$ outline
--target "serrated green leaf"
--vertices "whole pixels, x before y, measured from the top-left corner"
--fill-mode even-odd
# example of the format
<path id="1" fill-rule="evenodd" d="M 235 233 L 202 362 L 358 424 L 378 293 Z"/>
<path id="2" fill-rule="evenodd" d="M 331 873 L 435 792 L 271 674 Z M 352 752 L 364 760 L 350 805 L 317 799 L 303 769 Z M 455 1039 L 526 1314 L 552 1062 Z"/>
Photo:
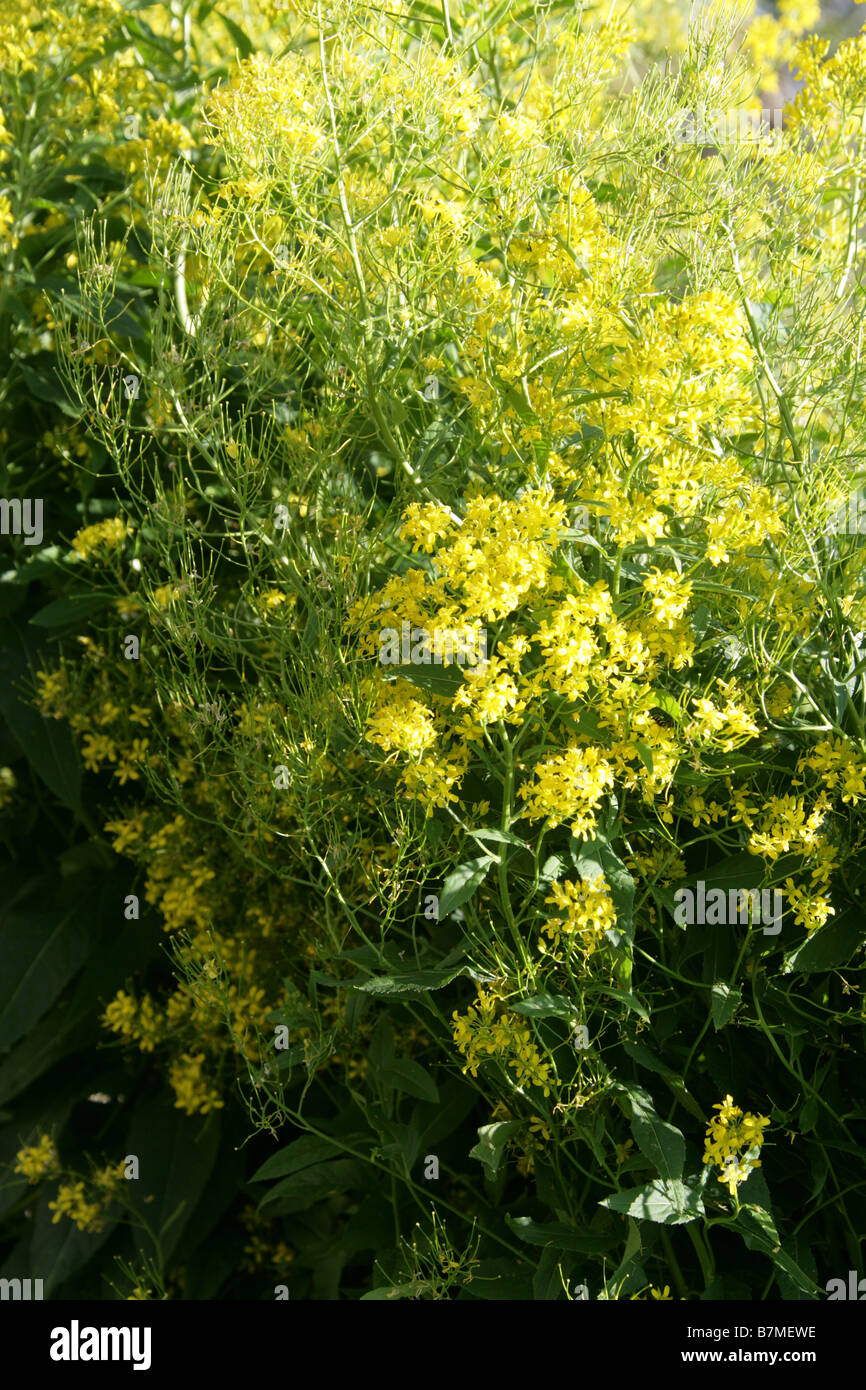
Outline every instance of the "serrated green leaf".
<path id="1" fill-rule="evenodd" d="M 587 1231 L 579 1231 L 561 1222 L 539 1223 L 528 1217 L 516 1217 L 506 1214 L 506 1223 L 518 1238 L 532 1245 L 550 1245 L 559 1250 L 590 1254 L 605 1254 L 619 1240 L 616 1234 L 602 1235 Z"/>
<path id="2" fill-rule="evenodd" d="M 339 1155 L 345 1151 L 333 1140 L 313 1135 L 303 1135 L 266 1160 L 249 1179 L 253 1182 L 281 1178 Z"/>
<path id="3" fill-rule="evenodd" d="M 681 1179 L 670 1182 L 655 1180 L 639 1188 L 620 1192 L 602 1201 L 600 1205 L 610 1210 L 626 1214 L 637 1220 L 648 1220 L 657 1224 L 668 1225 L 682 1224 L 705 1214 L 700 1187 Z"/>
<path id="4" fill-rule="evenodd" d="M 330 1195 L 349 1191 L 362 1185 L 365 1171 L 364 1166 L 352 1159 L 336 1159 L 307 1167 L 284 1178 L 259 1201 L 258 1210 L 269 1217 L 304 1211 L 310 1206 Z"/>
<path id="5" fill-rule="evenodd" d="M 509 1005 L 509 1011 L 531 1017 L 557 1017 L 570 1022 L 580 1015 L 576 1005 L 564 997 L 541 994 Z"/>
<path id="6" fill-rule="evenodd" d="M 495 860 L 490 856 L 486 855 L 458 866 L 445 880 L 439 902 L 440 921 L 468 901 L 483 881 Z"/>
<path id="7" fill-rule="evenodd" d="M 0 958 L 3 962 L 3 971 L 0 977 L 0 1048 L 9 1048 L 39 1020 L 86 960 L 94 940 L 92 925 L 84 915 L 84 901 L 79 898 L 62 913 L 31 913 L 9 914 L 0 930 Z"/>
<path id="8" fill-rule="evenodd" d="M 407 1058 L 394 1058 L 380 1073 L 380 1078 L 385 1085 L 420 1100 L 438 1104 L 439 1096 L 438 1088 L 427 1070 L 417 1062 Z"/>
<path id="9" fill-rule="evenodd" d="M 374 977 L 354 986 L 357 991 L 377 996 L 397 996 L 405 994 L 424 993 L 428 991 L 441 989 L 464 973 L 464 966 L 458 966 L 450 969 L 431 969 L 410 971 L 396 975 Z"/>
<path id="10" fill-rule="evenodd" d="M 740 1233 L 748 1249 L 759 1251 L 769 1256 L 777 1270 L 785 1274 L 792 1284 L 802 1292 L 809 1294 L 824 1293 L 787 1252 L 783 1248 L 774 1222 L 769 1212 L 762 1207 L 752 1204 L 743 1204 L 729 1226 Z"/>
<path id="11" fill-rule="evenodd" d="M 111 598 L 96 594 L 76 594 L 55 600 L 39 610 L 30 620 L 30 624 L 38 627 L 55 628 L 78 625 L 84 622 L 95 613 L 107 607 Z"/>
<path id="12" fill-rule="evenodd" d="M 846 964 L 864 940 L 863 913 L 862 908 L 854 908 L 846 911 L 811 934 L 804 943 L 784 958 L 783 973 L 789 973 L 793 970 L 803 973 L 813 973 L 837 968 Z"/>
<path id="13" fill-rule="evenodd" d="M 681 1132 L 658 1116 L 650 1093 L 633 1083 L 624 1083 L 620 1087 L 627 1095 L 632 1109 L 631 1130 L 640 1152 L 653 1164 L 662 1179 L 668 1183 L 681 1177 L 685 1161 L 685 1141 Z"/>
<path id="14" fill-rule="evenodd" d="M 712 1017 L 715 1031 L 719 1031 L 730 1022 L 741 1000 L 741 991 L 740 986 L 730 987 L 725 981 L 717 981 L 712 987 L 711 1003 Z"/>
<path id="15" fill-rule="evenodd" d="M 508 1142 L 518 1133 L 525 1122 L 518 1120 L 496 1122 L 478 1128 L 479 1142 L 470 1150 L 469 1156 L 477 1159 L 483 1164 L 490 1179 L 494 1180 L 498 1174 Z"/>
<path id="16" fill-rule="evenodd" d="M 553 1245 L 545 1245 L 533 1276 L 533 1301 L 553 1301 L 563 1297 L 564 1292 L 563 1279 L 560 1269 L 562 1257 Z"/>

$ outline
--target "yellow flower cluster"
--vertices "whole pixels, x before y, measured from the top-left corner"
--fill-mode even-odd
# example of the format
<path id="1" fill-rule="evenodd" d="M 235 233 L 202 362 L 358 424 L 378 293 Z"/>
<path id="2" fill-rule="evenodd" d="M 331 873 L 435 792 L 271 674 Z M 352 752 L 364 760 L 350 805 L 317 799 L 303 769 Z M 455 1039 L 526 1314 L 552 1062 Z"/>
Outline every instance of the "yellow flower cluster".
<path id="1" fill-rule="evenodd" d="M 276 1274 L 285 1274 L 294 1262 L 295 1253 L 284 1240 L 275 1240 L 273 1233 L 274 1222 L 263 1218 L 253 1206 L 247 1206 L 241 1214 L 241 1219 L 249 1234 L 249 1239 L 243 1250 L 242 1269 L 252 1272 L 264 1267 L 273 1269 Z"/>
<path id="2" fill-rule="evenodd" d="M 382 690 L 376 708 L 367 723 L 369 741 L 389 752 L 401 752 L 417 760 L 436 742 L 436 729 L 431 711 L 408 682 L 398 681 Z"/>
<path id="3" fill-rule="evenodd" d="M 831 915 L 835 915 L 835 909 L 825 895 L 809 893 L 796 885 L 792 879 L 788 877 L 783 885 L 788 907 L 793 913 L 795 924 L 804 926 L 807 932 L 811 933 L 823 926 Z"/>
<path id="4" fill-rule="evenodd" d="M 745 700 L 734 681 L 717 680 L 717 684 L 726 703 L 720 708 L 710 699 L 705 697 L 692 699 L 695 714 L 687 727 L 687 734 L 701 744 L 713 746 L 727 753 L 748 742 L 759 734 L 760 730 L 752 711 L 745 706 Z"/>
<path id="5" fill-rule="evenodd" d="M 61 6 L 43 6 L 18 0 L 18 3 L 5 6 L 0 17 L 0 63 L 4 71 L 17 73 L 38 72 L 43 65 L 56 59 L 61 53 L 71 69 L 84 56 L 100 49 L 105 42 L 123 8 L 119 0 L 74 0 Z"/>
<path id="6" fill-rule="evenodd" d="M 692 583 L 684 580 L 676 573 L 663 573 L 657 568 L 653 568 L 643 581 L 643 587 L 649 596 L 656 621 L 670 630 L 674 627 L 675 621 L 681 618 L 688 608 L 692 592 Z"/>
<path id="7" fill-rule="evenodd" d="M 544 934 L 550 938 L 556 952 L 561 944 L 578 946 L 586 958 L 601 944 L 608 929 L 616 926 L 615 908 L 604 878 L 591 881 L 551 883 L 551 895 L 544 901 L 564 910 L 565 916 L 548 920 L 543 929 Z"/>
<path id="8" fill-rule="evenodd" d="M 617 776 L 648 800 L 666 788 L 676 768 L 678 740 L 650 717 L 645 687 L 634 682 L 691 664 L 694 641 L 686 616 L 693 582 L 654 570 L 643 579 L 649 607 L 618 617 L 609 587 L 602 579 L 589 584 L 572 573 L 567 580 L 557 567 L 558 548 L 565 544 L 565 514 L 549 486 L 527 490 L 514 502 L 474 496 L 467 500 L 463 520 L 436 503 L 413 503 L 404 514 L 401 538 L 429 558 L 426 563 L 386 582 L 380 591 L 354 603 L 348 629 L 360 634 L 363 652 L 374 656 L 384 628 L 463 629 L 473 624 L 499 625 L 495 651 L 488 640 L 486 661 L 463 670 L 452 695 L 429 693 L 412 682 L 410 663 L 395 680 L 379 667 L 371 682 L 377 697 L 367 723 L 367 739 L 384 750 L 412 760 L 403 773 L 403 787 L 430 807 L 459 801 L 459 785 L 487 729 L 500 723 L 521 726 L 528 717 L 540 719 L 550 695 L 594 705 L 611 738 L 605 748 L 565 733 L 565 751 L 540 759 L 520 790 L 530 819 L 546 819 L 551 827 L 567 821 L 577 835 L 592 831 L 603 796 L 612 790 Z M 691 729 L 692 737 L 730 751 L 759 731 L 732 682 L 720 682 L 726 705 L 700 704 Z"/>
<path id="9" fill-rule="evenodd" d="M 59 1161 L 56 1147 L 49 1135 L 42 1135 L 36 1145 L 26 1147 L 18 1151 L 14 1170 L 28 1178 L 30 1183 L 35 1183 L 57 1171 Z"/>
<path id="10" fill-rule="evenodd" d="M 467 1060 L 463 1070 L 477 1076 L 479 1067 L 485 1058 L 494 1057 L 503 1061 L 514 1073 L 519 1086 L 536 1085 L 548 1096 L 554 1081 L 550 1063 L 542 1058 L 533 1040 L 528 1024 L 518 1016 L 507 1012 L 497 1015 L 498 999 L 479 985 L 476 1006 L 469 1005 L 465 1016 L 454 1010 L 452 1016 L 454 1023 L 453 1034 L 455 1042 Z"/>
<path id="11" fill-rule="evenodd" d="M 80 529 L 72 539 L 72 549 L 82 560 L 101 550 L 116 548 L 122 544 L 131 528 L 123 518 L 117 517 Z"/>
<path id="12" fill-rule="evenodd" d="M 49 1202 L 49 1209 L 53 1211 L 52 1223 L 56 1224 L 64 1215 L 72 1220 L 79 1230 L 90 1233 L 98 1233 L 104 1227 L 104 1205 L 100 1200 L 92 1201 L 87 1199 L 85 1182 L 81 1180 L 61 1183 L 56 1200 Z"/>
<path id="13" fill-rule="evenodd" d="M 807 853 L 819 847 L 821 842 L 821 832 L 831 805 L 830 797 L 822 791 L 816 798 L 811 810 L 807 809 L 805 797 L 789 793 L 767 798 L 764 810 L 750 836 L 748 847 L 752 853 L 763 856 L 773 862 L 783 854 L 793 851 Z"/>
<path id="14" fill-rule="evenodd" d="M 819 740 L 810 754 L 799 759 L 797 766 L 798 773 L 807 768 L 817 771 L 824 786 L 830 791 L 839 791 L 843 803 L 854 804 L 866 798 L 866 761 L 840 738 Z"/>
<path id="15" fill-rule="evenodd" d="M 102 1016 L 102 1021 L 105 1026 L 125 1039 L 136 1043 L 142 1052 L 153 1052 L 163 1036 L 164 1019 L 157 1011 L 150 996 L 145 995 L 140 1004 L 124 990 L 120 990 L 107 1006 Z"/>
<path id="16" fill-rule="evenodd" d="M 0 766 L 0 811 L 14 802 L 17 785 L 17 780 L 14 771 L 9 766 Z"/>
<path id="17" fill-rule="evenodd" d="M 223 1108 L 224 1102 L 217 1087 L 207 1079 L 204 1073 L 205 1057 L 204 1052 L 192 1053 L 187 1052 L 172 1061 L 169 1070 L 169 1081 L 175 1092 L 175 1107 L 190 1115 L 198 1113 L 205 1114 L 212 1110 Z"/>
<path id="18" fill-rule="evenodd" d="M 543 760 L 535 768 L 535 780 L 520 789 L 520 794 L 527 802 L 527 817 L 531 822 L 543 819 L 551 829 L 562 823 L 570 824 L 572 836 L 577 837 L 590 835 L 596 824 L 597 812 L 604 794 L 614 786 L 613 770 L 610 763 L 597 747 L 581 745 L 574 742 L 564 752 Z"/>
<path id="19" fill-rule="evenodd" d="M 95 1234 L 104 1228 L 107 1211 L 125 1178 L 125 1164 L 123 1159 L 116 1163 L 92 1172 L 88 1181 L 74 1180 L 61 1183 L 58 1190 L 57 1199 L 48 1204 L 53 1213 L 52 1222 L 57 1224 L 64 1215 L 72 1220 L 80 1230 Z M 92 1188 L 91 1199 L 87 1195 L 88 1187 Z"/>
<path id="20" fill-rule="evenodd" d="M 744 1112 L 734 1105 L 731 1095 L 726 1095 L 723 1102 L 712 1107 L 720 1112 L 708 1123 L 703 1162 L 715 1164 L 721 1170 L 718 1180 L 726 1185 L 731 1195 L 736 1195 L 737 1189 L 761 1163 L 756 1155 L 764 1141 L 764 1130 L 770 1123 L 769 1118 Z"/>
<path id="21" fill-rule="evenodd" d="M 587 419 L 610 435 L 632 431 L 641 446 L 663 451 L 672 436 L 697 446 L 704 431 L 724 415 L 726 431 L 736 432 L 754 421 L 754 394 L 749 378 L 753 355 L 743 311 L 723 292 L 716 289 L 685 297 L 680 303 L 660 303 L 639 336 L 628 337 L 610 370 L 601 374 L 598 389 L 612 394 L 587 406 Z"/>

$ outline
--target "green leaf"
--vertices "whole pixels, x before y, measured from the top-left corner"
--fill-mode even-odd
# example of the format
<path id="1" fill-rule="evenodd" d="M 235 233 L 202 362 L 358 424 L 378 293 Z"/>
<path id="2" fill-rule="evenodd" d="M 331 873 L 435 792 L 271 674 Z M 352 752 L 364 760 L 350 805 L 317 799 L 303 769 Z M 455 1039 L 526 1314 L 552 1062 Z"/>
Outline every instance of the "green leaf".
<path id="1" fill-rule="evenodd" d="M 560 880 L 567 875 L 569 863 L 564 854 L 557 853 L 547 857 L 539 874 L 538 887 L 538 892 L 546 892 L 552 883 Z"/>
<path id="2" fill-rule="evenodd" d="M 387 1087 L 392 1087 L 397 1091 L 434 1104 L 438 1103 L 439 1097 L 438 1088 L 427 1070 L 415 1061 L 405 1058 L 395 1058 L 380 1073 L 381 1079 Z"/>
<path id="3" fill-rule="evenodd" d="M 68 982 L 85 962 L 95 938 L 92 922 L 87 920 L 84 900 L 79 898 L 63 912 L 9 914 L 0 930 L 0 958 L 4 962 L 0 978 L 0 1048 L 9 1048 L 33 1026 L 50 1007 Z"/>
<path id="4" fill-rule="evenodd" d="M 376 1025 L 371 1036 L 367 1051 L 369 1064 L 378 1072 L 391 1063 L 395 1055 L 394 1048 L 394 1035 L 391 1021 L 387 1013 L 383 1012 Z"/>
<path id="5" fill-rule="evenodd" d="M 519 1301 L 531 1299 L 532 1289 L 532 1282 L 528 1271 L 524 1274 L 517 1273 L 513 1260 L 506 1258 L 490 1258 L 482 1260 L 472 1272 L 472 1279 L 465 1284 L 463 1292 L 469 1297 L 486 1300 Z"/>
<path id="6" fill-rule="evenodd" d="M 642 1044 L 626 1039 L 623 1043 L 623 1050 L 641 1066 L 661 1076 L 668 1087 L 683 1107 L 703 1125 L 706 1121 L 704 1111 L 685 1086 L 680 1076 L 652 1053 Z"/>
<path id="7" fill-rule="evenodd" d="M 483 881 L 494 861 L 490 856 L 483 856 L 457 867 L 445 880 L 439 903 L 440 921 L 468 901 Z"/>
<path id="8" fill-rule="evenodd" d="M 648 1281 L 640 1261 L 643 1251 L 642 1228 L 632 1217 L 628 1217 L 628 1235 L 622 1259 L 618 1267 L 605 1281 L 604 1290 L 606 1298 L 620 1299 L 641 1288 L 645 1288 Z"/>
<path id="9" fill-rule="evenodd" d="M 44 1279 L 43 1295 L 49 1298 L 56 1289 L 85 1266 L 109 1238 L 116 1227 L 116 1218 L 108 1221 L 100 1232 L 83 1232 L 66 1216 L 59 1222 L 54 1221 L 54 1213 L 49 1208 L 49 1200 L 54 1200 L 54 1190 L 43 1192 L 36 1206 L 33 1223 L 33 1235 L 30 1257 L 35 1276 Z"/>
<path id="10" fill-rule="evenodd" d="M 513 845 L 523 849 L 530 849 L 529 845 L 523 840 L 511 833 L 492 828 L 474 830 L 470 832 L 474 838 L 484 841 L 488 840 Z"/>
<path id="11" fill-rule="evenodd" d="M 528 1217 L 516 1217 L 506 1214 L 506 1223 L 518 1238 L 532 1245 L 550 1245 L 559 1250 L 591 1254 L 605 1254 L 618 1240 L 617 1234 L 601 1235 L 587 1231 L 579 1231 L 561 1222 L 538 1223 Z"/>
<path id="12" fill-rule="evenodd" d="M 748 1249 L 759 1251 L 769 1256 L 775 1268 L 786 1276 L 794 1286 L 802 1292 L 812 1294 L 825 1292 L 801 1268 L 782 1246 L 775 1224 L 769 1212 L 755 1204 L 744 1204 L 729 1226 L 740 1233 Z"/>
<path id="13" fill-rule="evenodd" d="M 665 691 L 653 689 L 652 694 L 653 698 L 648 708 L 658 708 L 666 713 L 678 723 L 682 720 L 683 712 L 677 700 Z"/>
<path id="14" fill-rule="evenodd" d="M 563 1296 L 564 1290 L 562 1276 L 560 1271 L 561 1261 L 560 1254 L 553 1245 L 545 1245 L 533 1276 L 533 1301 L 553 1301 Z"/>
<path id="15" fill-rule="evenodd" d="M 70 626 L 82 624 L 94 613 L 106 607 L 110 601 L 109 597 L 97 594 L 76 594 L 55 600 L 39 610 L 30 620 L 31 625 L 40 627 L 53 628 Z"/>
<path id="16" fill-rule="evenodd" d="M 668 1225 L 684 1224 L 704 1214 L 704 1210 L 700 1187 L 685 1180 L 676 1179 L 670 1182 L 655 1180 L 639 1188 L 620 1192 L 602 1201 L 600 1205 L 614 1211 L 629 1215 L 637 1220 L 648 1220 L 657 1224 Z"/>
<path id="17" fill-rule="evenodd" d="M 681 1177 L 685 1161 L 685 1139 L 680 1131 L 660 1118 L 656 1112 L 651 1094 L 633 1083 L 621 1084 L 620 1089 L 627 1094 L 632 1109 L 631 1130 L 640 1151 L 654 1166 L 663 1180 L 668 1183 Z"/>
<path id="18" fill-rule="evenodd" d="M 704 881 L 706 893 L 719 888 L 727 893 L 732 889 L 751 889 L 761 885 L 766 874 L 766 870 L 761 860 L 745 851 L 728 857 L 707 869 L 698 872 L 670 887 L 672 894 L 679 888 L 695 888 L 699 881 Z"/>
<path id="19" fill-rule="evenodd" d="M 717 981 L 712 987 L 712 999 L 711 1003 L 712 1017 L 715 1031 L 719 1031 L 730 1022 L 741 1000 L 741 990 L 739 984 L 732 989 L 725 981 Z"/>
<path id="20" fill-rule="evenodd" d="M 11 629 L 6 642 L 0 650 L 0 711 L 16 741 L 36 772 L 64 805 L 76 810 L 80 800 L 81 772 L 75 743 L 67 725 L 59 720 L 42 717 L 31 702 L 30 693 L 35 687 L 34 673 L 40 664 L 41 653 L 36 644 L 17 629 Z M 44 665 L 52 665 L 46 656 Z"/>
<path id="21" fill-rule="evenodd" d="M 236 44 L 241 59 L 246 59 L 250 57 L 253 51 L 253 44 L 239 24 L 220 10 L 216 10 L 215 12 Z"/>
<path id="22" fill-rule="evenodd" d="M 781 1254 L 794 1263 L 806 1278 L 814 1283 L 817 1289 L 818 1270 L 814 1255 L 802 1232 L 782 1241 Z M 782 1299 L 788 1301 L 796 1301 L 803 1292 L 795 1281 L 791 1279 L 786 1266 L 777 1266 L 776 1272 L 779 1289 Z M 826 1295 L 826 1285 L 821 1292 Z"/>
<path id="23" fill-rule="evenodd" d="M 0 1064 L 0 1104 L 5 1104 L 60 1059 L 66 1062 L 77 1049 L 105 1035 L 99 1020 L 103 1008 L 134 971 L 146 965 L 161 949 L 162 936 L 156 919 L 117 923 L 113 914 L 127 886 L 123 876 L 112 875 L 106 877 L 97 894 L 92 894 L 91 915 L 102 924 L 98 949 L 91 952 L 85 968 L 81 971 L 69 997 L 61 997 Z"/>
<path id="24" fill-rule="evenodd" d="M 418 1157 L 420 1150 L 420 1136 L 414 1124 L 401 1124 L 394 1121 L 379 1121 L 381 1132 L 392 1141 L 380 1148 L 381 1156 L 388 1157 L 401 1158 L 404 1162 L 407 1171 L 411 1170 Z"/>
<path id="25" fill-rule="evenodd" d="M 495 1180 L 500 1168 L 508 1142 L 517 1134 L 524 1125 L 523 1120 L 498 1121 L 478 1128 L 479 1142 L 470 1150 L 469 1156 L 478 1159 L 484 1166 L 487 1174 L 491 1181 Z"/>
<path id="26" fill-rule="evenodd" d="M 447 665 L 423 665 L 407 664 L 389 668 L 423 692 L 452 700 L 458 689 L 463 682 L 462 667 L 453 662 Z"/>
<path id="27" fill-rule="evenodd" d="M 330 1195 L 346 1192 L 362 1185 L 365 1173 L 365 1167 L 353 1159 L 336 1159 L 307 1167 L 284 1178 L 259 1202 L 258 1210 L 269 1217 L 305 1211 L 308 1207 Z"/>
<path id="28" fill-rule="evenodd" d="M 845 965 L 864 940 L 863 909 L 858 907 L 849 909 L 811 934 L 802 945 L 785 956 L 782 971 L 786 974 L 794 970 L 803 973 L 813 973 L 836 968 Z"/>
<path id="29" fill-rule="evenodd" d="M 410 971 L 396 975 L 374 977 L 354 986 L 357 991 L 377 996 L 397 996 L 405 994 L 424 993 L 428 991 L 441 989 L 464 973 L 463 965 L 448 969 L 429 969 Z"/>
<path id="30" fill-rule="evenodd" d="M 66 417 L 79 418 L 80 408 L 70 399 L 56 370 L 56 363 L 51 362 L 50 366 L 39 368 L 23 363 L 19 364 L 21 374 L 29 394 L 40 400 L 56 405 Z M 51 354 L 46 354 L 50 360 Z"/>
<path id="31" fill-rule="evenodd" d="M 450 1137 L 459 1127 L 474 1108 L 477 1100 L 477 1093 L 462 1081 L 455 1078 L 449 1078 L 439 1087 L 440 1099 L 432 1114 L 418 1106 L 413 1109 L 412 1119 L 420 1131 L 419 1152 L 429 1153 L 434 1145 Z"/>
<path id="32" fill-rule="evenodd" d="M 634 1012 L 647 1023 L 651 1021 L 647 1009 L 636 996 L 631 993 L 598 983 L 584 987 L 584 994 L 600 994 L 614 998 L 625 1004 L 627 1008 Z"/>
<path id="33" fill-rule="evenodd" d="M 148 1097 L 138 1103 L 132 1117 L 125 1152 L 136 1155 L 140 1162 L 140 1178 L 129 1184 L 129 1200 L 159 1239 L 163 1258 L 171 1259 L 203 1193 L 216 1163 L 219 1150 L 221 1118 L 217 1111 L 205 1117 L 185 1115 L 170 1104 L 173 1099 L 162 1094 Z M 141 1247 L 154 1254 L 153 1242 L 145 1231 L 137 1237 Z"/>
<path id="34" fill-rule="evenodd" d="M 248 1181 L 253 1182 L 281 1178 L 338 1155 L 344 1151 L 332 1140 L 313 1135 L 303 1135 L 266 1160 L 256 1171 Z"/>
<path id="35" fill-rule="evenodd" d="M 579 1018 L 579 1011 L 576 1005 L 564 997 L 540 994 L 514 1004 L 508 1004 L 511 1012 L 534 1017 L 556 1017 L 569 1021 Z"/>
<path id="36" fill-rule="evenodd" d="M 635 746 L 640 757 L 649 774 L 653 774 L 653 760 L 651 748 L 645 743 L 641 741 L 636 741 Z"/>

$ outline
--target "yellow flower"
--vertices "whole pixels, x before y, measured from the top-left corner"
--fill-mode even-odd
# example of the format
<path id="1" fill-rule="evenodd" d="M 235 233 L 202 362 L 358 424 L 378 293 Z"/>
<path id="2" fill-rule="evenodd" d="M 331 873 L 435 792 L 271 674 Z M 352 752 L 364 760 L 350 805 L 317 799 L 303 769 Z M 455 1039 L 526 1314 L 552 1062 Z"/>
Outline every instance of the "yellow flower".
<path id="1" fill-rule="evenodd" d="M 386 751 L 397 751 L 419 758 L 436 742 L 432 711 L 419 697 L 413 686 L 404 681 L 398 681 L 383 688 L 374 712 L 367 721 L 367 739 Z"/>
<path id="2" fill-rule="evenodd" d="M 186 1052 L 172 1062 L 169 1071 L 169 1081 L 175 1093 L 175 1107 L 190 1115 L 198 1113 L 207 1114 L 210 1110 L 222 1108 L 224 1104 L 216 1087 L 208 1082 L 203 1073 L 205 1058 L 203 1051 L 194 1054 Z"/>
<path id="3" fill-rule="evenodd" d="M 650 596 L 654 615 L 657 621 L 670 629 L 676 620 L 682 617 L 688 606 L 692 591 L 691 583 L 683 580 L 675 573 L 663 573 L 655 568 L 644 578 L 643 587 Z"/>
<path id="4" fill-rule="evenodd" d="M 731 1095 L 726 1095 L 723 1102 L 713 1106 L 720 1114 L 710 1120 L 707 1129 L 703 1162 L 716 1164 L 721 1169 L 718 1180 L 727 1186 L 732 1196 L 736 1195 L 738 1186 L 744 1182 L 752 1171 L 762 1165 L 756 1155 L 764 1141 L 763 1131 L 770 1123 L 769 1118 L 748 1113 L 735 1106 Z"/>
<path id="5" fill-rule="evenodd" d="M 107 548 L 116 548 L 122 544 L 127 535 L 132 529 L 123 518 L 118 517 L 80 529 L 72 539 L 72 549 L 82 559 L 86 559 L 94 552 Z"/>
<path id="6" fill-rule="evenodd" d="M 86 1198 L 84 1181 L 75 1181 L 60 1184 L 56 1200 L 48 1203 L 49 1209 L 53 1211 L 52 1223 L 57 1224 L 63 1215 L 69 1217 L 82 1232 L 96 1233 L 104 1226 L 103 1205 L 99 1202 L 89 1202 Z"/>
<path id="7" fill-rule="evenodd" d="M 49 1135 L 42 1135 L 37 1144 L 17 1151 L 14 1171 L 23 1174 L 31 1183 L 35 1183 L 45 1177 L 52 1175 L 58 1168 L 58 1155 L 54 1144 Z"/>
<path id="8" fill-rule="evenodd" d="M 542 930 L 551 939 L 558 948 L 563 939 L 567 945 L 573 939 L 587 956 L 601 944 L 608 929 L 616 926 L 616 913 L 605 880 L 600 878 L 594 881 L 551 883 L 551 895 L 544 900 L 566 910 L 564 917 L 551 919 Z"/>

